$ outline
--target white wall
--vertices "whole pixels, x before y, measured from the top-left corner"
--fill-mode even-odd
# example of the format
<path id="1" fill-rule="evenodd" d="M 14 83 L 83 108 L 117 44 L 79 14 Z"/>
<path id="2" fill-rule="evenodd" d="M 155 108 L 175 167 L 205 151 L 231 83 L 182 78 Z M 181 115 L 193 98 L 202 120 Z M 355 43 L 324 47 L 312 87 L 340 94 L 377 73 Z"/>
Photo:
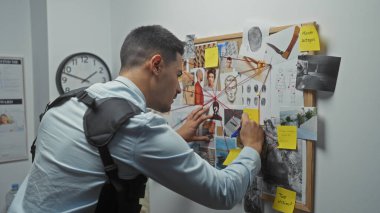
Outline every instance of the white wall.
<path id="1" fill-rule="evenodd" d="M 148 24 L 159 24 L 169 29 L 180 38 L 184 39 L 185 35 L 194 33 L 199 37 L 210 36 L 238 32 L 242 32 L 242 22 L 247 19 L 261 20 L 278 26 L 282 25 L 315 21 L 320 25 L 319 31 L 326 55 L 343 57 L 335 93 L 331 95 L 327 93 L 318 93 L 317 105 L 319 109 L 319 132 L 316 150 L 315 179 L 315 212 L 379 212 L 377 203 L 379 199 L 380 159 L 378 152 L 380 145 L 377 131 L 380 118 L 380 98 L 377 87 L 380 74 L 377 64 L 380 46 L 380 30 L 378 26 L 380 2 L 376 0 L 369 0 L 364 2 L 337 0 L 306 1 L 298 0 L 287 1 L 221 0 L 199 0 L 187 1 L 169 0 L 151 1 L 147 0 L 133 1 L 113 0 L 111 4 L 112 41 L 113 63 L 115 67 L 119 66 L 118 52 L 124 38 L 129 31 L 138 26 Z M 186 213 L 191 212 L 214 212 L 173 194 L 159 186 L 153 184 L 151 188 L 151 209 L 153 213 L 176 212 Z M 265 212 L 273 212 L 269 203 L 265 207 Z M 241 207 L 232 212 L 242 212 Z"/>
<path id="2" fill-rule="evenodd" d="M 99 0 L 64 0 L 49 0 L 47 3 L 48 37 L 49 67 L 50 77 L 49 75 L 50 85 L 49 89 L 51 100 L 59 95 L 55 84 L 55 74 L 59 65 L 64 58 L 74 53 L 81 52 L 89 52 L 98 56 L 104 60 L 109 67 L 111 71 L 114 71 L 111 62 L 111 44 L 110 9 L 110 5 L 109 1 Z"/>
<path id="3" fill-rule="evenodd" d="M 24 58 L 24 81 L 25 91 L 26 119 L 27 135 L 28 141 L 29 143 L 34 136 L 33 115 L 34 110 L 33 89 L 33 71 L 32 67 L 31 34 L 30 16 L 29 1 L 19 0 L 0 0 L 0 55 L 5 56 L 20 57 Z M 5 203 L 5 193 L 9 190 L 12 183 L 21 183 L 29 169 L 30 163 L 29 161 L 19 161 L 0 164 L 0 212 L 3 208 Z M 0 144 L 2 140 L 0 137 Z"/>

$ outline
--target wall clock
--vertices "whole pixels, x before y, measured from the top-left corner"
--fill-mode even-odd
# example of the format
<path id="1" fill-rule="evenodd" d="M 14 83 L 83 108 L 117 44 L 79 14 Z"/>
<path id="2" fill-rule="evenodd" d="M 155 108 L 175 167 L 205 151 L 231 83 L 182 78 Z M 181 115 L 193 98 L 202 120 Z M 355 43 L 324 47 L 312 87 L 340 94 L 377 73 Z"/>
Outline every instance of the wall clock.
<path id="1" fill-rule="evenodd" d="M 110 71 L 108 67 L 104 61 L 99 57 L 91 53 L 81 52 L 70 55 L 63 60 L 60 64 L 57 71 L 56 76 L 56 84 L 58 92 L 62 94 L 78 88 L 89 86 L 94 83 L 103 83 L 111 80 L 111 76 Z"/>

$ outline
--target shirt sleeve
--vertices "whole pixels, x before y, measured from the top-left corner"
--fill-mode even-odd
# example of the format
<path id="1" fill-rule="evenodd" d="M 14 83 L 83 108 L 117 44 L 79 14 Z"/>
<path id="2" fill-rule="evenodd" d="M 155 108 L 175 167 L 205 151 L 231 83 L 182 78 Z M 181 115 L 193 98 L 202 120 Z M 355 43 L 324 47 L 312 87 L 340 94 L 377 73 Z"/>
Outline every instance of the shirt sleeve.
<path id="1" fill-rule="evenodd" d="M 140 136 L 139 140 L 135 145 L 134 159 L 137 167 L 142 173 L 168 188 L 194 201 L 210 208 L 219 209 L 229 209 L 241 201 L 249 185 L 253 180 L 260 168 L 261 162 L 260 157 L 256 150 L 248 147 L 243 148 L 240 154 L 229 166 L 222 170 L 218 170 L 212 166 L 193 151 L 183 139 L 172 129 L 166 124 L 154 126 L 147 125 L 143 130 L 145 133 Z"/>

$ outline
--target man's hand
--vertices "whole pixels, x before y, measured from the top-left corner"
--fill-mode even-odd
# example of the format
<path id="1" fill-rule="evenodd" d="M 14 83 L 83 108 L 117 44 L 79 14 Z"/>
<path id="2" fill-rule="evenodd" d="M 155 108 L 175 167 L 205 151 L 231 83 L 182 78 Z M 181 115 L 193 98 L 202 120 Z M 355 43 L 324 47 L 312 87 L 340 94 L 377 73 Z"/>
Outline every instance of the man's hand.
<path id="1" fill-rule="evenodd" d="M 201 123 L 202 123 L 206 120 L 212 118 L 212 115 L 207 115 L 207 113 L 209 109 L 200 107 L 191 112 L 187 117 L 185 122 L 177 131 L 178 134 L 184 138 L 187 142 L 196 141 L 204 141 L 208 142 L 210 140 L 208 136 L 196 136 L 196 131 Z"/>
<path id="2" fill-rule="evenodd" d="M 242 118 L 242 125 L 239 136 L 244 146 L 248 146 L 254 148 L 259 154 L 261 153 L 264 140 L 264 132 L 262 128 L 254 121 L 251 121 L 246 113 L 243 113 Z"/>

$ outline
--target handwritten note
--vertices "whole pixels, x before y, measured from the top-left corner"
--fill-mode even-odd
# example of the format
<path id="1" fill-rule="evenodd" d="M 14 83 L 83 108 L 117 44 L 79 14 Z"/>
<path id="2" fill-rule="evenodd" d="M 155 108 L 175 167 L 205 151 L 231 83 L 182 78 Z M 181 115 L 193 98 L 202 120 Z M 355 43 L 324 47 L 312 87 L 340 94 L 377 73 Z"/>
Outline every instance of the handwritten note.
<path id="1" fill-rule="evenodd" d="M 259 111 L 258 109 L 250 108 L 244 108 L 243 111 L 243 113 L 246 113 L 249 117 L 249 119 L 255 121 L 257 123 L 259 123 Z"/>
<path id="2" fill-rule="evenodd" d="M 218 52 L 218 47 L 213 47 L 211 48 L 206 48 L 205 51 L 205 68 L 210 68 L 219 66 L 218 65 L 218 59 L 219 61 Z"/>
<path id="3" fill-rule="evenodd" d="M 291 213 L 293 212 L 296 200 L 296 192 L 289 190 L 286 189 L 281 187 L 277 187 L 275 199 L 272 207 L 276 210 L 282 212 L 287 213 Z"/>
<path id="4" fill-rule="evenodd" d="M 233 159 L 234 161 L 240 153 L 241 151 L 241 149 L 231 149 L 229 152 L 229 153 L 226 159 L 223 163 L 223 165 L 227 165 L 226 166 L 232 163 Z"/>
<path id="5" fill-rule="evenodd" d="M 299 40 L 299 50 L 302 51 L 318 51 L 320 50 L 320 46 L 319 37 L 318 33 L 315 27 L 315 25 L 311 24 L 309 25 L 303 25 L 301 28 L 301 30 Z"/>
<path id="6" fill-rule="evenodd" d="M 277 129 L 278 137 L 278 141 L 279 145 L 278 148 L 281 149 L 290 149 L 294 150 L 296 149 L 297 141 L 297 127 L 295 126 L 278 126 Z"/>

